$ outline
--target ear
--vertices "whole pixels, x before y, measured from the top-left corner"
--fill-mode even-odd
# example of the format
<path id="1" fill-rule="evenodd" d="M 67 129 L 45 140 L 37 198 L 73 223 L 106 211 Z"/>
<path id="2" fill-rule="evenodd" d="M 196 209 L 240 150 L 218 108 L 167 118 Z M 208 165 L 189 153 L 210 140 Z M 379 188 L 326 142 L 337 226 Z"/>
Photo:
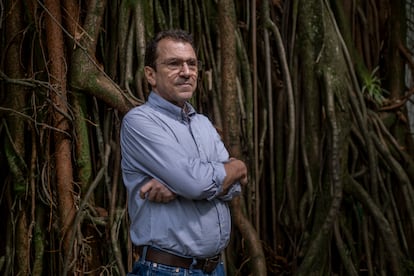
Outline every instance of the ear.
<path id="1" fill-rule="evenodd" d="M 153 87 L 157 86 L 156 85 L 155 74 L 156 74 L 155 70 L 151 67 L 149 66 L 145 66 L 144 69 L 145 76 L 149 84 Z"/>

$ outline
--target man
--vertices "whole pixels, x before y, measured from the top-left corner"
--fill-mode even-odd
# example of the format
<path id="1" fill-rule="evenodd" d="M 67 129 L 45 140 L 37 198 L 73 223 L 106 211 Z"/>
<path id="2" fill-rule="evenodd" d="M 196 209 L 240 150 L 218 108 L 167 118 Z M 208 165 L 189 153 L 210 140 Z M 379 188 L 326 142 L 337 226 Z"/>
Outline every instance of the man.
<path id="1" fill-rule="evenodd" d="M 131 222 L 130 231 L 131 239 L 140 255 L 130 275 L 147 275 L 148 271 L 157 275 L 186 275 L 190 272 L 194 275 L 225 275 L 223 264 L 220 259 L 220 254 L 229 242 L 231 223 L 228 201 L 239 194 L 242 186 L 247 183 L 247 170 L 244 162 L 230 157 L 217 132 L 211 123 L 204 115 L 198 114 L 188 102 L 196 88 L 200 63 L 197 59 L 191 36 L 182 30 L 170 30 L 159 33 L 147 46 L 145 58 L 145 76 L 151 86 L 152 90 L 146 103 L 129 111 L 124 117 L 121 130 L 122 169 L 124 183 L 128 192 L 128 205 Z"/>

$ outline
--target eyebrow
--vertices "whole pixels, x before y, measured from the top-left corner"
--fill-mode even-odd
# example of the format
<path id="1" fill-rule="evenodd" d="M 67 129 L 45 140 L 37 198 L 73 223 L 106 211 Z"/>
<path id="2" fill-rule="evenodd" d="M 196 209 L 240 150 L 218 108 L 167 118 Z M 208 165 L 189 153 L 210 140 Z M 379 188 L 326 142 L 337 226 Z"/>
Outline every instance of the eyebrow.
<path id="1" fill-rule="evenodd" d="M 185 61 L 183 62 L 192 61 L 197 61 L 197 58 L 190 58 L 186 59 L 180 58 L 176 57 L 178 58 L 168 58 L 164 60 L 167 61 Z"/>

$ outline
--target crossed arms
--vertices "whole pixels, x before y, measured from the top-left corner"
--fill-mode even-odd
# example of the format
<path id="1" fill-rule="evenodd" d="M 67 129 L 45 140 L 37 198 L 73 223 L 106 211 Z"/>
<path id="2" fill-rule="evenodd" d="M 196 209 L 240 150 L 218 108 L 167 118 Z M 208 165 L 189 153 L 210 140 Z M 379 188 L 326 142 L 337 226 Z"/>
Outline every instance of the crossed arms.
<path id="1" fill-rule="evenodd" d="M 222 184 L 223 191 L 222 194 L 226 194 L 228 190 L 231 186 L 237 182 L 244 186 L 248 183 L 247 168 L 244 162 L 238 159 L 234 158 L 230 158 L 229 162 L 224 163 L 224 167 L 226 175 Z M 154 178 L 153 178 L 142 186 L 140 190 L 140 197 L 143 199 L 147 198 L 149 200 L 154 202 L 165 203 L 175 199 L 176 195 L 164 185 Z"/>

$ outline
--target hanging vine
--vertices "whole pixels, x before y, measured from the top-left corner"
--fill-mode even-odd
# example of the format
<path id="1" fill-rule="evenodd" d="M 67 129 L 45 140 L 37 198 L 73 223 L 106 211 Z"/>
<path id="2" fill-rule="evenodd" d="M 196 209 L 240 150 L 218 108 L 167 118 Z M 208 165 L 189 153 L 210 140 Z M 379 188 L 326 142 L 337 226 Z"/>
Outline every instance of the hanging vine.
<path id="1" fill-rule="evenodd" d="M 0 137 L 3 141 L 0 153 L 1 174 L 0 213 L 6 224 L 0 231 L 0 271 L 2 275 L 124 275 L 131 270 L 134 259 L 129 238 L 125 191 L 120 175 L 119 128 L 122 117 L 130 108 L 145 102 L 149 89 L 143 75 L 145 43 L 160 29 L 183 28 L 194 34 L 197 55 L 203 61 L 197 92 L 191 103 L 213 121 L 233 155 L 245 160 L 249 168 L 249 183 L 242 196 L 232 203 L 233 227 L 232 238 L 225 253 L 228 275 L 360 275 L 408 275 L 414 271 L 413 250 L 414 234 L 414 148 L 405 105 L 414 92 L 404 81 L 404 73 L 413 74 L 412 54 L 404 42 L 406 34 L 405 1 L 330 1 L 326 0 L 262 1 L 251 0 L 188 1 L 130 1 L 89 1 L 11 0 L 0 3 L 1 60 L 0 67 Z"/>

